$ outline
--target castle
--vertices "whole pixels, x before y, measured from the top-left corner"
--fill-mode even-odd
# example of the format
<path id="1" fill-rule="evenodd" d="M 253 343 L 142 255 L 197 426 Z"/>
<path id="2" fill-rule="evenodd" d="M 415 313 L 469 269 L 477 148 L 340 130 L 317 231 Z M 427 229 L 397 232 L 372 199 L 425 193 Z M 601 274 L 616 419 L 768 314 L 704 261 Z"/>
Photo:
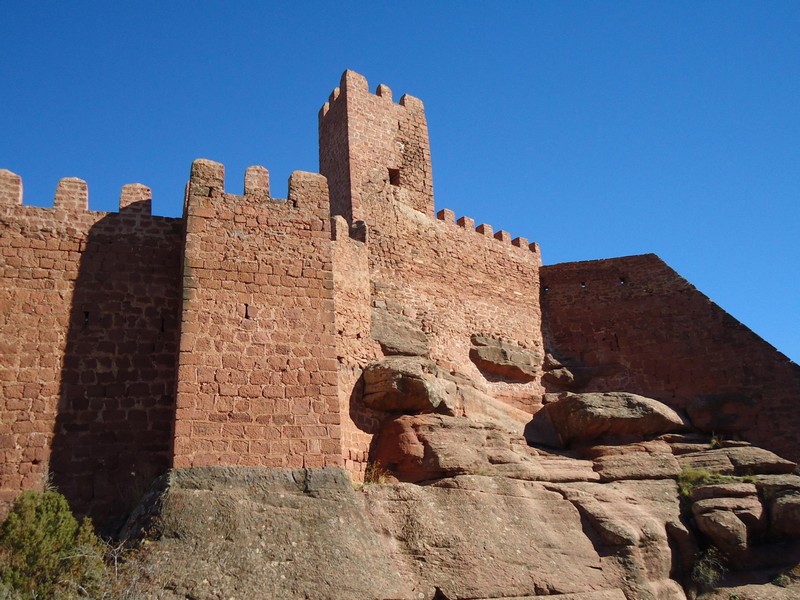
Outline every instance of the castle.
<path id="1" fill-rule="evenodd" d="M 431 359 L 441 368 L 468 378 L 504 404 L 534 414 L 546 392 L 562 389 L 625 390 L 653 397 L 678 409 L 692 411 L 712 430 L 743 438 L 795 460 L 799 460 L 800 368 L 706 298 L 653 254 L 542 267 L 538 245 L 445 209 L 435 212 L 427 126 L 422 101 L 406 94 L 395 104 L 390 88 L 380 84 L 373 95 L 363 77 L 348 70 L 319 113 L 320 174 L 294 172 L 285 199 L 271 198 L 268 172 L 260 166 L 247 168 L 242 195 L 230 193 L 222 164 L 198 159 L 192 165 L 181 219 L 150 215 L 150 189 L 138 184 L 123 187 L 118 214 L 88 211 L 87 183 L 74 177 L 59 181 L 52 209 L 24 206 L 20 176 L 0 170 L 0 307 L 0 502 L 9 503 L 21 489 L 42 487 L 49 473 L 76 510 L 105 520 L 127 512 L 156 475 L 170 468 L 216 465 L 295 467 L 344 466 L 355 480 L 362 479 L 383 413 L 361 403 L 363 369 L 388 354 L 417 354 Z M 526 376 L 517 378 L 476 359 L 476 345 L 495 343 L 500 356 L 518 353 L 531 361 Z M 575 377 L 568 382 L 558 374 L 566 365 Z"/>

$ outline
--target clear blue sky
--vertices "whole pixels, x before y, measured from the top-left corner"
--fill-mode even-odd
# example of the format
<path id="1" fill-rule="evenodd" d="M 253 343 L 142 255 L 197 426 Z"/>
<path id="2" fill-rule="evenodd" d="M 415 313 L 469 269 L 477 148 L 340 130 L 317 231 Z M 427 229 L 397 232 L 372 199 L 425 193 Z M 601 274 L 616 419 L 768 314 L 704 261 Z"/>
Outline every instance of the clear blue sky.
<path id="1" fill-rule="evenodd" d="M 386 82 L 398 97 L 405 91 L 425 101 L 431 137 L 437 208 L 447 208 L 541 243 L 546 264 L 655 252 L 712 299 L 797 362 L 800 358 L 800 93 L 800 2 L 392 2 L 38 2 L 5 0 L 0 51 L 0 165 L 23 176 L 26 204 L 50 205 L 58 178 L 74 175 L 88 180 L 92 210 L 115 210 L 121 184 L 138 181 L 153 187 L 155 213 L 177 216 L 191 160 L 201 156 L 225 163 L 229 191 L 240 192 L 245 167 L 260 163 L 270 169 L 275 195 L 284 195 L 291 170 L 317 171 L 317 112 L 346 67 L 366 75 L 372 88 Z"/>

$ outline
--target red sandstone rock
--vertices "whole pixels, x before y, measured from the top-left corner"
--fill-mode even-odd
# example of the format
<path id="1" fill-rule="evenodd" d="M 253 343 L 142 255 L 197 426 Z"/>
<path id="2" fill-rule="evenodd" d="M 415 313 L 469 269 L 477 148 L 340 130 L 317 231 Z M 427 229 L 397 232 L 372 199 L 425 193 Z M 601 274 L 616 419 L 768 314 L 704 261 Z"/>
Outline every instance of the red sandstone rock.
<path id="1" fill-rule="evenodd" d="M 372 318 L 371 335 L 380 345 L 385 355 L 393 355 L 425 356 L 430 349 L 428 338 L 416 322 L 402 315 L 392 313 L 384 309 L 373 308 L 371 314 Z"/>
<path id="2" fill-rule="evenodd" d="M 470 358 L 482 372 L 490 376 L 513 381 L 531 381 L 535 379 L 539 372 L 540 357 L 514 344 L 507 342 L 482 336 L 472 335 L 473 346 L 470 350 Z"/>
<path id="3" fill-rule="evenodd" d="M 685 429 L 683 419 L 672 409 L 654 400 L 633 394 L 621 392 L 584 394 L 562 393 L 557 402 L 546 403 L 526 428 L 525 436 L 530 443 L 556 447 L 567 447 L 576 443 L 583 443 L 605 437 L 633 436 L 638 438 Z"/>

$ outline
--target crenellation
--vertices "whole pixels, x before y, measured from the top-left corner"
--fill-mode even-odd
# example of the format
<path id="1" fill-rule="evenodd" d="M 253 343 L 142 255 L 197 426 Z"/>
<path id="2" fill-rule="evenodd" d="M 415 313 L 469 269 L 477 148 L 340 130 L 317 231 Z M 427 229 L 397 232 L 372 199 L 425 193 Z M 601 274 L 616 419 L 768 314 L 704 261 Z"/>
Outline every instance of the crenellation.
<path id="1" fill-rule="evenodd" d="M 67 178 L 62 178 L 58 183 L 55 194 L 54 208 L 79 212 L 85 212 L 89 210 L 88 199 L 88 184 L 83 180 L 72 176 Z"/>
<path id="2" fill-rule="evenodd" d="M 487 224 L 479 224 L 475 229 L 475 231 L 489 238 L 493 237 L 493 229 L 491 225 Z"/>
<path id="3" fill-rule="evenodd" d="M 120 211 L 126 210 L 148 215 L 151 215 L 152 192 L 150 188 L 142 184 L 127 184 L 122 187 L 119 202 L 119 207 Z"/>
<path id="4" fill-rule="evenodd" d="M 461 216 L 457 221 L 457 225 L 465 229 L 470 230 L 475 230 L 475 220 L 465 216 Z"/>
<path id="5" fill-rule="evenodd" d="M 0 169 L 0 204 L 15 205 L 22 205 L 23 195 L 23 191 L 22 180 L 20 176 L 6 169 Z"/>
<path id="6" fill-rule="evenodd" d="M 261 166 L 250 166 L 245 170 L 244 185 L 244 195 L 249 196 L 254 196 L 264 200 L 270 199 L 270 186 L 269 173 L 267 169 Z"/>
<path id="7" fill-rule="evenodd" d="M 376 89 L 376 95 L 390 102 L 392 101 L 392 92 L 390 88 L 384 84 L 379 84 Z"/>
<path id="8" fill-rule="evenodd" d="M 511 242 L 511 236 L 507 231 L 503 230 L 499 230 L 494 233 L 494 238 L 502 242 L 510 244 Z"/>
<path id="9" fill-rule="evenodd" d="M 455 224 L 455 214 L 452 210 L 446 209 L 442 209 L 436 213 L 436 218 L 441 221 L 452 224 Z"/>
<path id="10" fill-rule="evenodd" d="M 404 94 L 400 99 L 399 104 L 413 112 L 424 113 L 424 105 L 421 99 L 408 94 Z"/>

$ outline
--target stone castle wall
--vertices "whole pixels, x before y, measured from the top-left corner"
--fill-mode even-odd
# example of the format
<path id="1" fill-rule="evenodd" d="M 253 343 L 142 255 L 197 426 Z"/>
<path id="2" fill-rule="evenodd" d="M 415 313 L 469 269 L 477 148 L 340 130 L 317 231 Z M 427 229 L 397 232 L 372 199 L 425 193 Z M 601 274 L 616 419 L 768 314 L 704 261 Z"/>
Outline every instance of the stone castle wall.
<path id="1" fill-rule="evenodd" d="M 77 509 L 102 518 L 132 506 L 153 477 L 169 466 L 174 412 L 175 366 L 179 324 L 181 220 L 150 216 L 150 190 L 137 184 L 123 187 L 119 213 L 89 212 L 87 183 L 73 178 L 60 181 L 53 208 L 23 207 L 21 178 L 5 170 L 0 175 L 0 276 L 0 500 L 8 501 L 22 489 L 41 486 L 48 476 Z"/>
<path id="2" fill-rule="evenodd" d="M 173 466 L 245 465 L 315 467 L 340 464 L 341 458 L 335 353 L 331 235 L 326 181 L 320 175 L 296 172 L 290 177 L 288 200 L 270 198 L 267 170 L 258 167 L 248 168 L 244 196 L 225 194 L 223 166 L 201 159 L 193 164 L 188 192 L 184 246 L 183 297 Z"/>
<path id="3" fill-rule="evenodd" d="M 487 379 L 469 358 L 472 335 L 507 340 L 543 357 L 538 296 L 540 257 L 538 246 L 485 224 L 477 226 L 468 216 L 456 220 L 452 211 L 442 209 L 434 220 L 430 156 L 423 103 L 407 94 L 395 105 L 389 88 L 381 83 L 371 95 L 365 78 L 348 71 L 320 113 L 320 171 L 335 183 L 346 173 L 353 193 L 339 193 L 340 199 L 333 201 L 335 184 L 331 184 L 332 210 L 342 218 L 336 238 L 337 316 L 340 369 L 339 390 L 343 424 L 343 445 L 346 466 L 358 477 L 368 461 L 370 442 L 386 415 L 363 406 L 360 402 L 359 378 L 364 366 L 384 355 L 371 333 L 373 311 L 383 311 L 425 333 L 430 345 L 425 355 L 448 370 L 466 376 L 504 402 L 530 412 L 540 403 L 541 389 L 538 382 L 514 383 Z M 342 148 L 344 132 L 349 132 L 348 144 Z"/>
<path id="4" fill-rule="evenodd" d="M 88 212 L 86 184 L 78 179 L 61 180 L 53 208 L 23 207 L 20 178 L 0 170 L 0 457 L 0 503 L 9 501 L 22 489 L 43 486 L 49 472 L 77 511 L 103 520 L 123 516 L 154 477 L 171 466 L 244 465 L 307 467 L 343 464 L 357 480 L 364 478 L 373 439 L 386 415 L 362 403 L 363 369 L 397 350 L 388 348 L 381 326 L 414 336 L 419 348 L 407 352 L 467 380 L 495 401 L 533 414 L 542 404 L 545 349 L 593 372 L 588 388 L 639 392 L 686 409 L 702 395 L 724 394 L 704 401 L 727 411 L 745 405 L 756 416 L 742 436 L 798 459 L 796 400 L 800 393 L 796 366 L 728 316 L 653 256 L 542 267 L 538 245 L 443 209 L 434 215 L 430 154 L 423 103 L 408 95 L 395 104 L 386 85 L 371 94 L 364 77 L 348 71 L 320 113 L 320 174 L 294 173 L 286 200 L 271 198 L 267 170 L 249 167 L 241 196 L 226 192 L 223 165 L 205 160 L 194 161 L 181 220 L 150 216 L 150 191 L 141 184 L 123 187 L 119 213 Z M 485 372 L 471 358 L 478 335 L 531 357 L 536 375 L 521 381 Z"/>
<path id="5" fill-rule="evenodd" d="M 545 266 L 542 270 L 542 308 L 544 316 L 545 345 L 558 359 L 590 368 L 594 373 L 584 389 L 591 391 L 623 390 L 647 395 L 682 410 L 689 410 L 694 422 L 723 437 L 740 437 L 796 461 L 800 459 L 800 439 L 796 436 L 800 425 L 800 368 L 706 297 L 656 256 L 647 255 Z"/>

